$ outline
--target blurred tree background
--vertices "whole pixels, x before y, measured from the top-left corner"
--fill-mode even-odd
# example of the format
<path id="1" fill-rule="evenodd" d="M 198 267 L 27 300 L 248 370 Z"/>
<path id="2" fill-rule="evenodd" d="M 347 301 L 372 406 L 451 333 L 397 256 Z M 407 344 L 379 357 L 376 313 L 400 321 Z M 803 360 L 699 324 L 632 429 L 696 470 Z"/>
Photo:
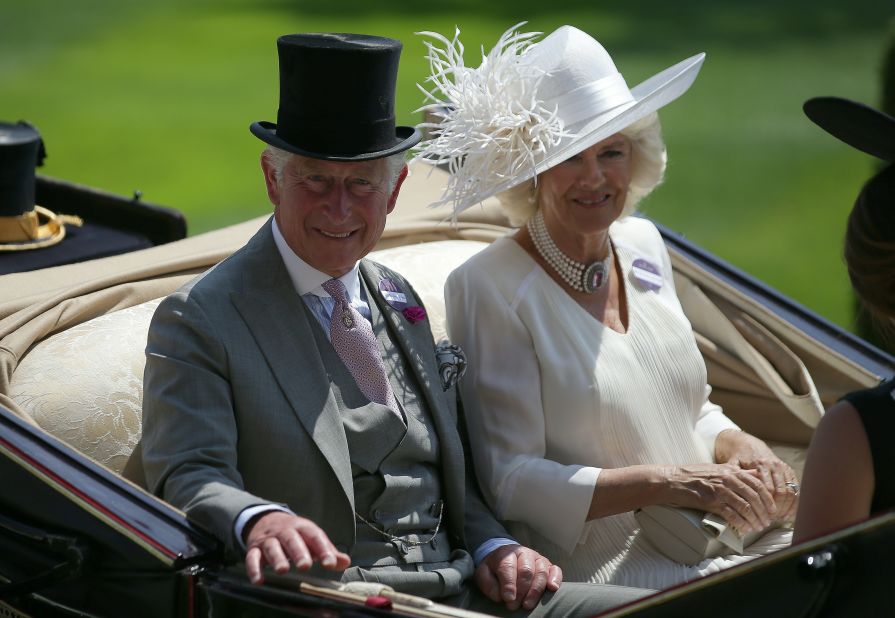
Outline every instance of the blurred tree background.
<path id="1" fill-rule="evenodd" d="M 182 210 L 194 234 L 270 212 L 257 162 L 263 144 L 247 131 L 253 120 L 276 120 L 278 77 L 275 38 L 284 33 L 307 31 L 363 32 L 395 37 L 404 42 L 397 106 L 399 123 L 416 124 L 423 99 L 415 84 L 426 77 L 425 47 L 416 32 L 427 29 L 449 35 L 460 26 L 468 65 L 478 65 L 482 45 L 488 50 L 507 27 L 528 20 L 526 29 L 547 32 L 567 22 L 589 32 L 609 50 L 630 86 L 701 50 L 708 58 L 692 90 L 660 113 L 670 154 L 666 183 L 642 205 L 644 212 L 841 326 L 855 329 L 850 289 L 841 256 L 845 218 L 858 189 L 874 170 L 874 162 L 824 133 L 802 114 L 801 103 L 815 95 L 836 95 L 880 105 L 881 75 L 894 8 L 881 0 L 713 0 L 613 2 L 597 0 L 450 0 L 413 3 L 399 0 L 32 0 L 0 0 L 0 120 L 30 120 L 44 136 L 49 156 L 41 173 L 123 194 L 141 190 L 146 200 Z"/>

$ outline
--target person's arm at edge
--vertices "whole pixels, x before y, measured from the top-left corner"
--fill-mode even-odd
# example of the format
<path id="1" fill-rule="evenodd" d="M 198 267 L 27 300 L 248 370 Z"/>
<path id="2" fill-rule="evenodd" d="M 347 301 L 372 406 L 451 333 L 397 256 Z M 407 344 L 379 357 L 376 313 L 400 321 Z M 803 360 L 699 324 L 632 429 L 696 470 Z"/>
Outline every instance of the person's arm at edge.
<path id="1" fill-rule="evenodd" d="M 808 455 L 803 475 L 793 538 L 793 543 L 801 542 L 868 517 L 874 489 L 874 475 L 872 458 L 866 433 L 857 411 L 848 401 L 840 401 L 828 410 L 817 427 L 808 450 Z"/>

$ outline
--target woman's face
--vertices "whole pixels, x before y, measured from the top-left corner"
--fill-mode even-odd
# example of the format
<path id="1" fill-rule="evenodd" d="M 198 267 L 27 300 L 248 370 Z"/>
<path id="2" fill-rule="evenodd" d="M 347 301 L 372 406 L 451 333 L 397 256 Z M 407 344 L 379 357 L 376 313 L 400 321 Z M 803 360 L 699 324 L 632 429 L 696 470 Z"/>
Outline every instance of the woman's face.
<path id="1" fill-rule="evenodd" d="M 591 236 L 606 231 L 622 212 L 626 199 L 631 176 L 632 145 L 630 139 L 621 134 L 615 134 L 544 172 L 538 178 L 539 204 L 554 241 L 561 246 L 573 246 L 581 236 Z"/>

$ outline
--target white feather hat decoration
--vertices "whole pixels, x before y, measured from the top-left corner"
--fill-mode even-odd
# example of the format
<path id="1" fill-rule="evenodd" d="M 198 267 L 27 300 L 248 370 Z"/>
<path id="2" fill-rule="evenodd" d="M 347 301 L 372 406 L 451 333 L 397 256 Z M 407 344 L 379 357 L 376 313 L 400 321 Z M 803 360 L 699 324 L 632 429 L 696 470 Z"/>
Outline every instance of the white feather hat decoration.
<path id="1" fill-rule="evenodd" d="M 422 32 L 443 45 L 443 50 L 427 40 L 431 90 L 421 87 L 429 103 L 421 108 L 439 121 L 418 125 L 431 136 L 419 144 L 415 158 L 447 165 L 452 176 L 442 198 L 431 206 L 452 205 L 454 218 L 461 211 L 533 177 L 640 120 L 683 94 L 692 84 L 704 60 L 704 53 L 687 58 L 630 89 L 605 48 L 591 36 L 573 26 L 563 26 L 536 43 L 539 33 L 518 33 L 519 23 L 503 34 L 478 68 L 466 68 L 458 30 L 452 40 L 431 32 Z"/>

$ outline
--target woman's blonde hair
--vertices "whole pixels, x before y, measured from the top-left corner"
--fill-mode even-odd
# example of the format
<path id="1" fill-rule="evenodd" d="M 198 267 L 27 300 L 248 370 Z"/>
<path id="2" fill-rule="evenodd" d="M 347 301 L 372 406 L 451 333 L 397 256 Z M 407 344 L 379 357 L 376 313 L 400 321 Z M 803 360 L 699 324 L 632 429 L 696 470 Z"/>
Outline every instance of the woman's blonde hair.
<path id="1" fill-rule="evenodd" d="M 631 176 L 627 197 L 621 217 L 625 217 L 635 211 L 639 202 L 662 182 L 666 165 L 666 152 L 657 113 L 653 113 L 624 128 L 620 133 L 630 139 L 632 147 Z M 511 225 L 519 227 L 525 224 L 538 208 L 538 195 L 536 179 L 530 179 L 501 193 L 496 196 Z"/>

